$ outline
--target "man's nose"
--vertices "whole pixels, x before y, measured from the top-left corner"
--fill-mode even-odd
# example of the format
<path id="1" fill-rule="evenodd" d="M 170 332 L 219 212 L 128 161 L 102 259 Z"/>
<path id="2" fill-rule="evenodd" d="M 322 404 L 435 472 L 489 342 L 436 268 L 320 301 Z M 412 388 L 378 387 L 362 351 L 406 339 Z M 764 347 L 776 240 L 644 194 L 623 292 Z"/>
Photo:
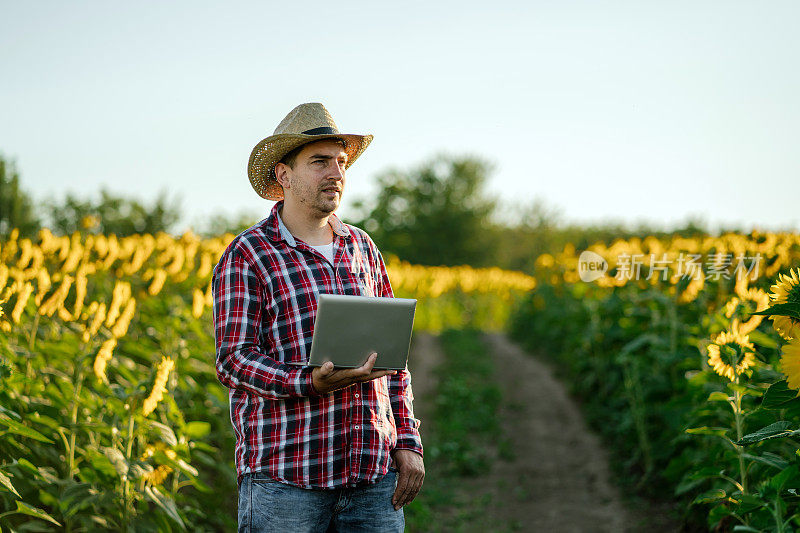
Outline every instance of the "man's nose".
<path id="1" fill-rule="evenodd" d="M 330 178 L 340 180 L 344 178 L 345 174 L 345 168 L 343 163 L 341 164 L 337 163 L 332 165 Z"/>

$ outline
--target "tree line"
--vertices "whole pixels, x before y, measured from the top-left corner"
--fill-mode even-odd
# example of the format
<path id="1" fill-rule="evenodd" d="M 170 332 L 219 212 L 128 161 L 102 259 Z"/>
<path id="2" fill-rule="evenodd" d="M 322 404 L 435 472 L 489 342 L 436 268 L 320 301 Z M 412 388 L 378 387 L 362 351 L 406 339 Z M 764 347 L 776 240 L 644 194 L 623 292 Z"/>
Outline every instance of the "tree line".
<path id="1" fill-rule="evenodd" d="M 483 158 L 472 155 L 457 156 L 440 154 L 409 168 L 391 168 L 375 176 L 379 193 L 373 197 L 358 199 L 354 204 L 356 215 L 346 221 L 368 231 L 384 254 L 392 254 L 412 263 L 427 265 L 468 265 L 476 267 L 497 266 L 531 273 L 535 259 L 541 254 L 560 252 L 568 242 L 580 250 L 596 242 L 612 243 L 617 238 L 675 235 L 689 236 L 709 233 L 700 221 L 690 219 L 681 227 L 667 231 L 642 223 L 632 227 L 621 222 L 590 224 L 569 223 L 563 220 L 560 213 L 539 199 L 527 204 L 508 205 L 487 191 L 486 184 L 494 167 Z M 0 240 L 5 239 L 15 227 L 24 236 L 34 237 L 41 227 L 47 227 L 56 234 L 69 235 L 76 231 L 112 234 L 123 236 L 139 233 L 173 232 L 182 215 L 180 202 L 170 199 L 164 190 L 150 203 L 102 189 L 98 198 L 81 197 L 68 192 L 62 199 L 35 203 L 24 189 L 19 173 L 13 163 L 0 155 Z M 226 231 L 237 234 L 257 221 L 252 215 L 244 214 L 233 218 L 220 215 L 211 216 L 196 232 L 204 236 L 217 235 Z"/>

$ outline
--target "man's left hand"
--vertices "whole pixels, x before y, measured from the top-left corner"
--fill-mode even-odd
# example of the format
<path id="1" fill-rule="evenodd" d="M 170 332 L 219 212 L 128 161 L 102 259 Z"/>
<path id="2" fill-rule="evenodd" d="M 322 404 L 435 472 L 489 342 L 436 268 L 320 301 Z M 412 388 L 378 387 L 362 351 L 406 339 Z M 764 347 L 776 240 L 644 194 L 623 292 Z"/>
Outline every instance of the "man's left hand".
<path id="1" fill-rule="evenodd" d="M 393 461 L 398 472 L 397 486 L 392 498 L 392 504 L 397 511 L 412 501 L 417 495 L 423 483 L 425 474 L 425 470 L 422 456 L 416 452 L 409 450 L 396 450 L 393 456 Z"/>

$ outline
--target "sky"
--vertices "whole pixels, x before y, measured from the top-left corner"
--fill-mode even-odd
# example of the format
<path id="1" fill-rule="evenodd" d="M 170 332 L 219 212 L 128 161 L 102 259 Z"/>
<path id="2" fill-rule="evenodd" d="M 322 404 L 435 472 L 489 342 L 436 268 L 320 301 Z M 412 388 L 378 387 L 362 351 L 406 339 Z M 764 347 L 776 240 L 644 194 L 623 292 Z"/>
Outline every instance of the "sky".
<path id="1" fill-rule="evenodd" d="M 480 156 L 494 165 L 485 191 L 510 209 L 540 201 L 566 221 L 590 224 L 612 221 L 670 227 L 696 217 L 712 228 L 727 226 L 766 230 L 800 230 L 800 212 L 792 202 L 800 199 L 800 68 L 800 2 L 698 1 L 350 2 L 81 2 L 0 0 L 0 154 L 16 163 L 23 185 L 37 201 L 70 193 L 97 198 L 101 187 L 150 202 L 164 189 L 185 211 L 184 225 L 199 226 L 213 214 L 266 216 L 273 204 L 255 195 L 245 171 L 251 150 L 300 102 L 323 102 L 342 132 L 374 134 L 373 143 L 350 169 L 339 214 L 346 222 L 354 199 L 375 196 L 377 175 L 391 168 L 412 169 L 440 153 Z"/>

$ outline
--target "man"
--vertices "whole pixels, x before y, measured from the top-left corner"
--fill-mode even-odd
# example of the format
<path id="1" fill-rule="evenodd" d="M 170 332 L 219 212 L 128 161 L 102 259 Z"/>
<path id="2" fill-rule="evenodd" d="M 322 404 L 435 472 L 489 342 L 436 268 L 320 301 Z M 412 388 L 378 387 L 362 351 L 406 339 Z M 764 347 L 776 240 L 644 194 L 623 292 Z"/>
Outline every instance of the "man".
<path id="1" fill-rule="evenodd" d="M 297 105 L 269 136 L 254 146 L 247 171 L 255 191 L 265 199 L 278 200 L 268 217 L 237 236 L 226 249 L 213 273 L 217 376 L 229 390 L 231 420 L 236 436 L 235 454 L 239 492 L 239 531 L 403 531 L 403 506 L 413 500 L 422 485 L 424 469 L 418 419 L 413 416 L 411 377 L 409 371 L 376 371 L 374 352 L 360 369 L 335 369 L 331 363 L 313 369 L 302 365 L 309 357 L 318 294 L 325 293 L 394 297 L 382 256 L 365 231 L 341 222 L 336 215 L 345 184 L 345 171 L 373 140 L 371 135 L 340 134 L 328 111 L 319 103 Z"/>

